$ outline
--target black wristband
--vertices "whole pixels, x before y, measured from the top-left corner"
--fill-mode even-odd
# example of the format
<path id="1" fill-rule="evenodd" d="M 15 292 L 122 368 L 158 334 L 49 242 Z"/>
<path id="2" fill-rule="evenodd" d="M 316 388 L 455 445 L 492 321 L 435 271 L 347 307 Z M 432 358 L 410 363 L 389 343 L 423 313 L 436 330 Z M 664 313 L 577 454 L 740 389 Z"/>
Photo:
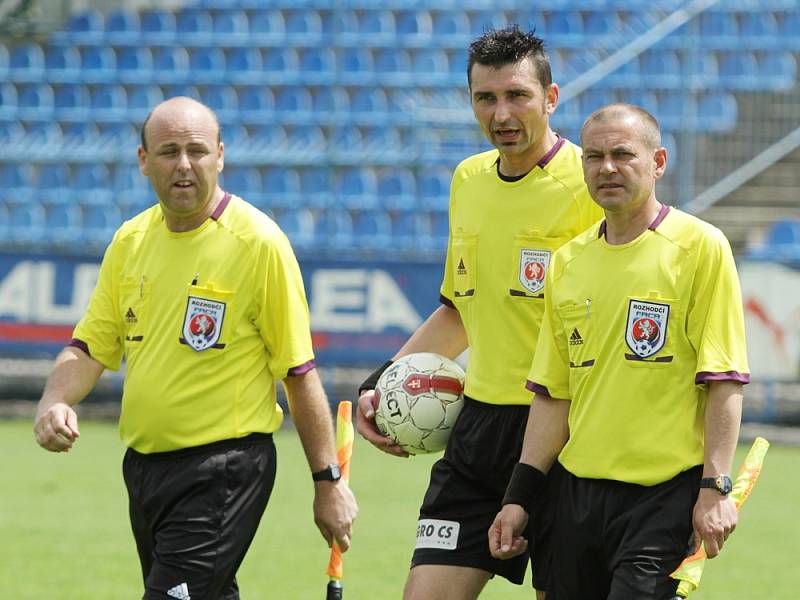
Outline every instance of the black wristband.
<path id="1" fill-rule="evenodd" d="M 516 504 L 520 505 L 530 513 L 531 511 L 531 506 L 535 504 L 546 482 L 546 475 L 535 467 L 525 463 L 520 462 L 515 465 L 501 505 L 512 504 Z"/>
<path id="2" fill-rule="evenodd" d="M 389 368 L 393 364 L 393 360 L 388 360 L 384 363 L 365 379 L 363 383 L 359 386 L 358 391 L 359 396 L 366 390 L 374 390 L 377 385 L 378 380 L 385 370 Z"/>

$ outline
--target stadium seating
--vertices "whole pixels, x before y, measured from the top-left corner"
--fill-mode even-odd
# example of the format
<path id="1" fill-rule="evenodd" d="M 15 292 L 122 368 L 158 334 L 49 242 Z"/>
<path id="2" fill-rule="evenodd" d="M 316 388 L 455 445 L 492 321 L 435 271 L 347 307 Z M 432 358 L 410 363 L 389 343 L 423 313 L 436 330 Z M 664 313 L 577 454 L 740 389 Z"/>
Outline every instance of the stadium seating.
<path id="1" fill-rule="evenodd" d="M 460 158 L 489 146 L 472 121 L 466 84 L 467 44 L 486 27 L 515 21 L 542 34 L 548 42 L 554 79 L 564 87 L 636 37 L 647 33 L 684 2 L 554 0 L 535 10 L 520 0 L 345 0 L 335 4 L 312 0 L 187 0 L 181 6 L 121 7 L 76 12 L 59 31 L 45 38 L 13 39 L 0 46 L 0 160 L 13 166 L 30 165 L 34 179 L 0 181 L 0 217 L 21 224 L 13 244 L 78 243 L 101 244 L 118 222 L 154 202 L 145 178 L 138 174 L 135 152 L 140 122 L 162 99 L 180 94 L 200 99 L 213 108 L 221 121 L 226 149 L 225 184 L 286 224 L 302 250 L 343 249 L 366 238 L 374 252 L 404 244 L 417 252 L 441 252 L 446 241 L 446 215 L 451 171 Z M 584 116 L 605 103 L 622 100 L 642 105 L 659 116 L 673 164 L 678 135 L 727 133 L 737 127 L 742 98 L 753 92 L 785 92 L 797 87 L 797 53 L 800 49 L 800 15 L 793 0 L 732 0 L 715 5 L 571 98 L 564 97 L 552 121 L 557 130 L 575 141 Z M 69 209 L 60 200 L 68 197 L 81 199 Z M 54 235 L 35 238 L 44 229 Z"/>

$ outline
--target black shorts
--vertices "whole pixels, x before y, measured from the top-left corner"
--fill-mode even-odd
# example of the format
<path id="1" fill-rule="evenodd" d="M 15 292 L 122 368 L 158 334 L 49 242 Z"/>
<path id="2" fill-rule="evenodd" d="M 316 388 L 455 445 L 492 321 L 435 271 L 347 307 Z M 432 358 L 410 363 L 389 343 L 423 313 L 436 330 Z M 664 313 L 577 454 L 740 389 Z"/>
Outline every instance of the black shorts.
<path id="1" fill-rule="evenodd" d="M 698 495 L 702 465 L 681 473 L 667 482 L 651 486 L 644 486 L 616 481 L 579 478 L 564 470 L 562 474 L 552 540 L 552 566 L 547 583 L 547 600 L 670 600 L 675 597 L 679 582 L 669 577 L 687 555 L 692 534 L 692 511 Z"/>
<path id="2" fill-rule="evenodd" d="M 522 584 L 528 562 L 528 553 L 508 560 L 497 560 L 490 555 L 488 543 L 488 530 L 499 510 L 514 466 L 519 460 L 529 410 L 529 406 L 491 405 L 467 398 L 455 425 L 443 457 L 434 464 L 428 488 L 421 507 L 412 566 L 424 564 L 464 566 L 480 569 L 499 575 L 516 584 Z M 545 567 L 537 558 L 547 554 L 534 549 L 544 544 L 543 539 L 533 540 L 528 533 L 529 547 L 534 557 L 534 584 L 539 590 L 544 588 Z"/>
<path id="3" fill-rule="evenodd" d="M 239 596 L 235 575 L 254 536 L 274 485 L 276 470 L 276 453 L 271 434 L 253 434 L 242 439 L 228 440 L 183 450 L 145 455 L 130 449 L 126 452 L 123 463 L 123 474 L 129 496 L 129 513 L 143 574 L 145 589 L 143 600 L 173 600 L 179 598 L 238 600 Z"/>

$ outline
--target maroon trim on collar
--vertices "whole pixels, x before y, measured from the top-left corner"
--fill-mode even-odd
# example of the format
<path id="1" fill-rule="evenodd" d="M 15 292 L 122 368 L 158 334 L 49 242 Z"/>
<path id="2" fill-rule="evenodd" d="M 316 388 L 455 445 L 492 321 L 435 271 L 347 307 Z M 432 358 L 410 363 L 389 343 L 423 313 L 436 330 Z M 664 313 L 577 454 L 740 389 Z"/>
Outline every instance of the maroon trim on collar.
<path id="1" fill-rule="evenodd" d="M 215 220 L 219 220 L 223 212 L 229 203 L 231 198 L 231 193 L 225 192 L 224 196 L 215 209 L 211 215 L 211 219 Z"/>
<path id="2" fill-rule="evenodd" d="M 667 205 L 662 204 L 660 210 L 658 214 L 654 220 L 650 225 L 648 229 L 655 231 L 656 229 L 661 223 L 664 219 L 668 213 L 671 208 Z"/>
<path id="3" fill-rule="evenodd" d="M 564 144 L 566 139 L 560 136 L 556 136 L 558 137 L 557 141 L 549 151 L 537 162 L 537 166 L 543 168 L 547 166 L 547 165 Z"/>
<path id="4" fill-rule="evenodd" d="M 662 204 L 658 214 L 651 224 L 648 227 L 649 230 L 655 231 L 657 227 L 661 224 L 667 215 L 670 209 L 671 208 L 667 205 Z M 601 238 L 605 236 L 607 228 L 607 224 L 605 219 L 601 222 L 598 233 L 598 238 Z"/>

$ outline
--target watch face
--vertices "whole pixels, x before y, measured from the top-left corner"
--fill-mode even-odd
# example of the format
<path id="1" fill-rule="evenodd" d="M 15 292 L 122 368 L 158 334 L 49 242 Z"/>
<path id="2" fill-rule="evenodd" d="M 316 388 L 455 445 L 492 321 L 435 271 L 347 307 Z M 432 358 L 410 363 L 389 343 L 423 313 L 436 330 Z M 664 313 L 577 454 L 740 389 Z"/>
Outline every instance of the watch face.
<path id="1" fill-rule="evenodd" d="M 716 482 L 718 491 L 723 494 L 728 495 L 732 490 L 732 482 L 729 476 L 725 476 L 718 477 Z"/>

